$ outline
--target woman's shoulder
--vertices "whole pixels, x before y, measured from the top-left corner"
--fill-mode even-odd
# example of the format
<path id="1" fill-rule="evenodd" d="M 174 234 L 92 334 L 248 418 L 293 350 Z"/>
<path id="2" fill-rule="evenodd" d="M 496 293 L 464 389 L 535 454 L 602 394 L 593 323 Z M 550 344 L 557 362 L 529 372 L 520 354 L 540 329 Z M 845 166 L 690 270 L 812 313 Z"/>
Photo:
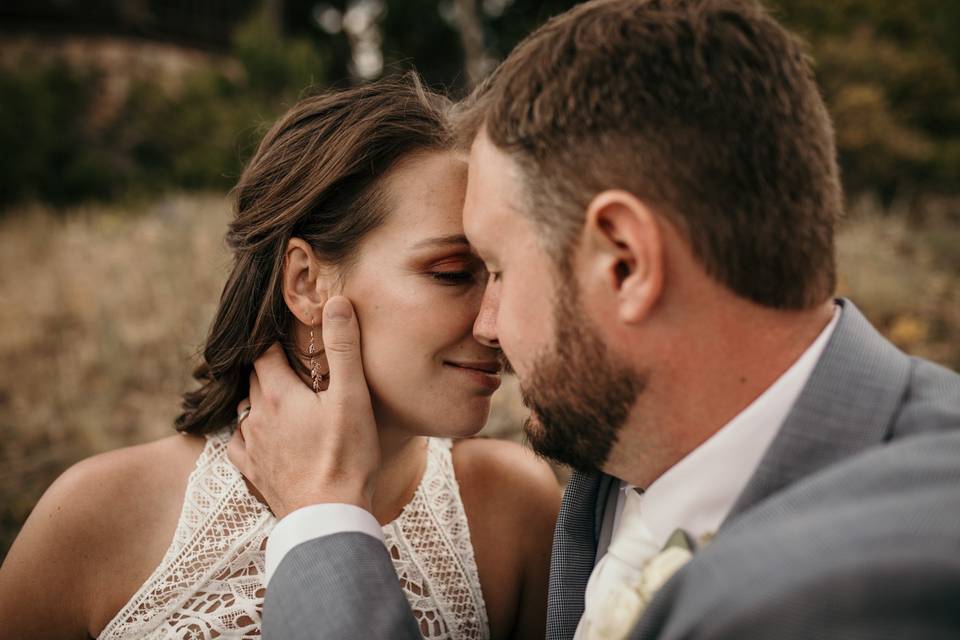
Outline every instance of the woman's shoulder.
<path id="1" fill-rule="evenodd" d="M 502 512 L 505 507 L 514 514 L 518 511 L 532 515 L 545 511 L 554 515 L 559 505 L 560 489 L 555 475 L 548 464 L 528 449 L 517 443 L 504 440 L 484 438 L 471 438 L 455 442 L 453 456 L 456 475 L 462 491 L 470 494 L 491 511 Z"/>
<path id="2" fill-rule="evenodd" d="M 204 445 L 204 439 L 192 436 L 176 435 L 146 444 L 123 448 L 92 456 L 71 466 L 49 487 L 35 507 L 8 556 L 11 573 L 31 574 L 37 584 L 60 590 L 70 587 L 82 601 L 83 614 L 92 629 L 106 623 L 152 572 L 162 558 L 175 533 L 188 478 Z"/>
<path id="3" fill-rule="evenodd" d="M 62 533 L 78 537 L 76 541 L 92 552 L 100 550 L 104 556 L 97 561 L 108 565 L 126 549 L 139 549 L 138 554 L 155 556 L 158 547 L 166 545 L 172 539 L 189 476 L 204 446 L 204 439 L 187 435 L 175 435 L 144 444 L 121 448 L 92 456 L 71 466 L 52 484 L 37 506 L 54 513 Z M 126 563 L 137 564 L 127 557 Z"/>
<path id="4" fill-rule="evenodd" d="M 131 514 L 130 510 L 138 511 L 162 503 L 166 497 L 182 498 L 182 492 L 177 490 L 186 488 L 186 480 L 204 446 L 204 440 L 200 437 L 179 434 L 148 443 L 112 450 L 86 458 L 69 467 L 48 489 L 38 506 L 45 502 L 48 508 L 53 507 L 64 517 L 70 516 L 88 518 L 97 514 L 104 515 L 114 512 L 120 517 L 144 514 Z"/>
<path id="5" fill-rule="evenodd" d="M 483 438 L 472 438 L 456 442 L 453 451 L 454 468 L 473 537 L 481 542 L 486 538 L 501 539 L 505 535 L 510 536 L 519 555 L 541 552 L 545 546 L 549 549 L 561 499 L 561 491 L 555 475 L 549 465 L 528 449 L 514 442 Z"/>
<path id="6" fill-rule="evenodd" d="M 527 637 L 531 629 L 542 635 L 550 551 L 560 500 L 560 489 L 552 469 L 529 450 L 514 442 L 482 438 L 472 438 L 456 442 L 453 451 L 454 468 L 468 521 L 493 637 Z"/>

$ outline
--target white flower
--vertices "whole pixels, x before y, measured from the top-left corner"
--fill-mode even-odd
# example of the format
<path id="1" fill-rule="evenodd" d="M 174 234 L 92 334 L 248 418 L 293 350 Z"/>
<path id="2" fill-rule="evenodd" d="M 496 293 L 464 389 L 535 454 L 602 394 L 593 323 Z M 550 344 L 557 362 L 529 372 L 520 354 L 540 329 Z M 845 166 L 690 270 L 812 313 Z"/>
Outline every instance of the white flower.
<path id="1" fill-rule="evenodd" d="M 587 640 L 619 640 L 627 636 L 644 610 L 646 603 L 635 589 L 629 588 L 610 592 L 602 602 L 595 616 L 591 616 L 590 624 L 587 629 Z"/>
<path id="2" fill-rule="evenodd" d="M 666 549 L 649 560 L 645 566 L 638 589 L 641 596 L 645 602 L 649 602 L 660 588 L 680 569 L 694 557 L 689 549 L 674 546 Z"/>
<path id="3" fill-rule="evenodd" d="M 676 546 L 671 546 L 662 551 L 647 562 L 636 581 L 610 586 L 603 590 L 602 599 L 590 613 L 586 630 L 586 640 L 621 640 L 628 636 L 659 589 L 680 569 L 694 557 L 689 549 Z"/>

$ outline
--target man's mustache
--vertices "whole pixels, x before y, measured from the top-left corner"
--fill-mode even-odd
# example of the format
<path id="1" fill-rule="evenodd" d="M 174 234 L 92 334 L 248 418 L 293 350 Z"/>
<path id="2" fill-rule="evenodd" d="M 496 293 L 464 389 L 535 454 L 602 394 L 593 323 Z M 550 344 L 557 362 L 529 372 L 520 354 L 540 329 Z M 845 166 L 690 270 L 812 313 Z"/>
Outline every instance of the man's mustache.
<path id="1" fill-rule="evenodd" d="M 499 351 L 497 357 L 498 360 L 501 365 L 503 372 L 509 374 L 514 374 L 515 372 L 511 364 L 503 352 L 504 351 Z"/>

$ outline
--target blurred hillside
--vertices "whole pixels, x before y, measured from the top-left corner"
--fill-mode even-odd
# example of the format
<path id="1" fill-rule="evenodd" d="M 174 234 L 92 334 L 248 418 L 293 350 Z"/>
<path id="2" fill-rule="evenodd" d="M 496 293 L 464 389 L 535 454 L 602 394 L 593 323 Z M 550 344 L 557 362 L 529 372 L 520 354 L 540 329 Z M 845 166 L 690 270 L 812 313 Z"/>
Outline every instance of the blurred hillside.
<path id="1" fill-rule="evenodd" d="M 415 66 L 429 83 L 459 95 L 492 68 L 522 36 L 549 17 L 576 3 L 565 0 L 266 0 L 235 3 L 144 0 L 131 7 L 103 0 L 89 6 L 76 0 L 38 0 L 0 5 L 0 143 L 7 152 L 0 158 L 0 206 L 38 200 L 62 205 L 163 192 L 169 189 L 230 188 L 260 129 L 308 88 L 356 82 Z M 960 28 L 960 3 L 937 0 L 771 0 L 771 9 L 808 41 L 820 82 L 835 121 L 846 187 L 853 196 L 868 192 L 917 216 L 930 194 L 956 193 L 960 187 Z"/>

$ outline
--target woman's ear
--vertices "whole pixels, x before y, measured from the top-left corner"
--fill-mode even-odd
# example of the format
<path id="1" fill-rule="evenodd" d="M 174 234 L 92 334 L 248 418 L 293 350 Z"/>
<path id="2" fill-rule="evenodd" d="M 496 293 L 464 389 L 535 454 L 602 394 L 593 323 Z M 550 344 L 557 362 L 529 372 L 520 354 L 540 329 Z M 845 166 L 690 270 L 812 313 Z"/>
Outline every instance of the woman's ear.
<path id="1" fill-rule="evenodd" d="M 331 276 L 329 270 L 325 269 L 317 259 L 311 246 L 303 239 L 294 237 L 288 241 L 284 257 L 283 284 L 283 296 L 288 307 L 296 318 L 306 326 L 319 326 L 323 305 L 330 296 Z"/>
<path id="2" fill-rule="evenodd" d="M 588 206 L 585 224 L 587 258 L 590 263 L 589 273 L 598 275 L 593 284 L 600 288 L 599 293 L 610 296 L 621 321 L 628 323 L 638 322 L 645 318 L 661 295 L 665 271 L 663 238 L 657 216 L 645 203 L 629 192 L 618 190 L 608 190 L 597 195 Z"/>

